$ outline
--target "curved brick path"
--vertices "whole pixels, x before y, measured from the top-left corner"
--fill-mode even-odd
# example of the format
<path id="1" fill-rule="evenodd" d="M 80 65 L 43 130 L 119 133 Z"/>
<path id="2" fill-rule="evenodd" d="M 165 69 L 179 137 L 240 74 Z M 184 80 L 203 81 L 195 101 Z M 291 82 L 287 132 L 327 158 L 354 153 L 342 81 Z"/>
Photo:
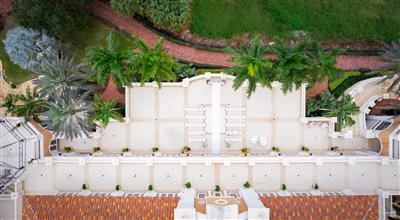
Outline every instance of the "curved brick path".
<path id="1" fill-rule="evenodd" d="M 154 46 L 156 41 L 160 38 L 160 36 L 148 29 L 138 22 L 129 17 L 119 15 L 110 8 L 107 4 L 97 1 L 90 7 L 95 15 L 111 21 L 121 29 L 138 36 L 146 42 L 149 46 Z M 220 66 L 230 66 L 229 60 L 230 54 L 219 52 L 202 50 L 186 46 L 181 45 L 165 40 L 164 46 L 166 49 L 167 53 L 179 59 L 202 64 L 208 64 Z M 337 63 L 338 67 L 345 70 L 368 69 L 375 69 L 386 62 L 381 61 L 375 56 L 365 56 L 343 55 L 338 58 Z"/>

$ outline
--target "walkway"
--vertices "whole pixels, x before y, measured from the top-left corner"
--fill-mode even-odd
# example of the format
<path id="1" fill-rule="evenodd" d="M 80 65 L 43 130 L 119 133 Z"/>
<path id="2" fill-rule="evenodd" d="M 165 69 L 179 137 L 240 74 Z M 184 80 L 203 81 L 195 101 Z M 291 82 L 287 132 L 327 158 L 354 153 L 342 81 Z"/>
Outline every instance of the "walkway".
<path id="1" fill-rule="evenodd" d="M 109 6 L 102 2 L 96 1 L 90 8 L 95 15 L 111 21 L 121 29 L 138 36 L 145 41 L 148 45 L 153 46 L 160 37 L 160 36 L 145 27 L 135 20 L 129 17 L 119 15 L 110 8 Z M 179 59 L 191 62 L 221 66 L 229 66 L 232 64 L 229 62 L 230 54 L 219 52 L 202 50 L 178 44 L 165 40 L 164 46 L 166 49 L 167 53 Z M 346 70 L 369 69 L 375 69 L 386 62 L 381 61 L 375 56 L 365 56 L 343 55 L 338 57 L 337 64 L 339 68 Z"/>

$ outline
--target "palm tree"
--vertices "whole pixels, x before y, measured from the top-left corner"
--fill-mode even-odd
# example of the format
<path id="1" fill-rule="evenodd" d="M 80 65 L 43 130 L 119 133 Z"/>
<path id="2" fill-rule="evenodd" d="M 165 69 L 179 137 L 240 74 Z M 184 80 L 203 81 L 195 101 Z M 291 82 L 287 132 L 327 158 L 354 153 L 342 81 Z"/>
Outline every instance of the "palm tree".
<path id="1" fill-rule="evenodd" d="M 93 47 L 88 49 L 86 54 L 88 63 L 96 73 L 96 79 L 99 84 L 104 87 L 107 83 L 108 79 L 111 77 L 118 87 L 131 86 L 132 77 L 127 70 L 127 68 L 129 65 L 129 59 L 132 53 L 131 50 L 122 51 L 118 49 L 112 30 L 107 37 L 107 48 L 101 48 Z"/>
<path id="2" fill-rule="evenodd" d="M 263 46 L 261 40 L 256 37 L 251 40 L 250 46 L 242 45 L 238 48 L 229 48 L 226 50 L 233 55 L 231 61 L 235 66 L 228 68 L 227 71 L 228 72 L 235 75 L 236 77 L 234 81 L 233 87 L 236 91 L 247 79 L 249 81 L 249 85 L 247 90 L 247 94 L 249 98 L 253 92 L 255 92 L 258 82 L 263 86 L 271 87 L 271 83 L 274 79 L 275 75 L 275 72 L 273 68 L 273 63 L 265 57 L 265 53 L 267 52 L 267 48 Z"/>
<path id="3" fill-rule="evenodd" d="M 306 114 L 308 117 L 315 116 L 320 116 L 325 112 L 332 110 L 330 109 L 335 109 L 336 105 L 337 105 L 337 101 L 334 95 L 329 92 L 330 91 L 326 91 L 324 92 L 318 96 L 307 99 L 306 104 Z"/>
<path id="4" fill-rule="evenodd" d="M 337 117 L 338 119 L 338 127 L 341 131 L 342 128 L 349 127 L 355 124 L 355 122 L 352 118 L 351 116 L 354 115 L 358 114 L 360 112 L 359 108 L 353 101 L 351 95 L 345 95 L 340 102 L 338 102 L 334 109 L 332 109 L 324 114 L 324 116 L 331 117 Z"/>
<path id="5" fill-rule="evenodd" d="M 110 118 L 123 122 L 123 115 L 117 111 L 117 107 L 116 109 L 115 107 L 118 101 L 114 99 L 110 101 L 103 101 L 99 95 L 95 94 L 94 98 L 94 102 L 92 103 L 94 110 L 90 118 L 91 121 L 97 121 L 101 122 L 104 128 L 109 124 Z"/>
<path id="6" fill-rule="evenodd" d="M 157 41 L 155 47 L 151 48 L 142 40 L 135 35 L 133 38 L 135 45 L 140 51 L 134 55 L 134 62 L 136 63 L 134 67 L 131 71 L 135 72 L 138 74 L 140 81 L 142 85 L 146 82 L 154 80 L 161 88 L 161 82 L 175 80 L 176 76 L 174 70 L 178 65 L 177 61 L 169 55 L 164 52 L 163 45 L 163 40 L 162 38 Z"/>
<path id="7" fill-rule="evenodd" d="M 66 57 L 58 58 L 51 61 L 45 63 L 39 73 L 41 76 L 37 79 L 33 81 L 37 88 L 39 93 L 43 96 L 50 96 L 54 94 L 63 94 L 66 89 L 71 89 L 75 90 L 80 89 L 88 90 L 91 88 L 84 82 L 91 74 L 85 67 L 83 63 L 75 65 L 72 58 Z"/>
<path id="8" fill-rule="evenodd" d="M 387 64 L 382 66 L 378 71 L 387 73 L 387 76 L 380 82 L 382 82 L 394 79 L 388 89 L 389 92 L 392 92 L 400 96 L 400 40 L 396 41 L 398 42 L 393 42 L 390 44 L 386 44 L 384 47 L 384 51 L 381 55 L 382 60 L 389 61 L 389 63 Z"/>
<path id="9" fill-rule="evenodd" d="M 89 120 L 89 116 L 88 112 L 90 109 L 89 103 L 86 100 L 89 95 L 89 91 L 79 95 L 78 91 L 67 89 L 62 96 L 55 94 L 53 98 L 49 102 L 48 110 L 45 112 L 45 116 L 47 116 L 47 123 L 50 129 L 58 136 L 63 136 L 68 139 L 71 139 L 84 136 L 88 136 L 90 127 Z"/>
<path id="10" fill-rule="evenodd" d="M 39 115 L 46 107 L 46 104 L 44 100 L 40 98 L 35 87 L 32 91 L 28 86 L 24 94 L 19 94 L 15 96 L 16 104 L 12 109 L 12 114 L 18 116 L 23 116 L 25 120 L 25 121 L 29 121 L 32 117 L 34 121 L 40 122 Z"/>
<path id="11" fill-rule="evenodd" d="M 277 55 L 277 60 L 275 63 L 275 68 L 277 68 L 279 72 L 277 78 L 283 85 L 283 91 L 286 92 L 292 90 L 294 86 L 297 90 L 303 83 L 307 83 L 310 88 L 316 83 L 323 81 L 327 77 L 331 79 L 338 77 L 341 72 L 336 66 L 336 59 L 340 52 L 338 49 L 331 52 L 324 52 L 320 44 L 316 41 L 310 38 L 307 38 L 300 42 L 292 43 L 286 45 L 283 40 L 277 38 L 275 45 L 269 48 L 268 51 Z"/>
<path id="12" fill-rule="evenodd" d="M 6 108 L 7 112 L 10 112 L 10 114 L 15 106 L 16 99 L 15 95 L 9 93 L 8 95 L 7 93 L 7 96 L 3 98 L 3 103 L 2 101 L 1 107 L 2 107 Z"/>

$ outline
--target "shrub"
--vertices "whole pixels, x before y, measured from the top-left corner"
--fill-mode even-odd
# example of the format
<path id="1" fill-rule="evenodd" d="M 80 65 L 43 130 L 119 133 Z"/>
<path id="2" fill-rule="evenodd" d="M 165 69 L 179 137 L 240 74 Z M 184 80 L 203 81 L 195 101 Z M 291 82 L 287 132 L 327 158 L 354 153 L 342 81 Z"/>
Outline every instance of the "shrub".
<path id="1" fill-rule="evenodd" d="M 122 147 L 122 152 L 125 153 L 125 152 L 129 152 L 129 148 L 128 147 L 124 147 L 123 149 Z"/>
<path id="2" fill-rule="evenodd" d="M 72 148 L 70 147 L 64 147 L 64 151 L 65 153 L 69 153 L 72 152 Z"/>
<path id="3" fill-rule="evenodd" d="M 301 146 L 301 151 L 305 152 L 309 152 L 310 151 L 309 147 L 303 146 Z"/>
<path id="4" fill-rule="evenodd" d="M 10 85 L 11 88 L 14 89 L 18 86 L 13 82 L 11 82 Z"/>
<path id="5" fill-rule="evenodd" d="M 153 185 L 151 184 L 148 185 L 148 190 L 151 191 L 155 190 L 154 189 Z"/>
<path id="6" fill-rule="evenodd" d="M 85 25 L 87 16 L 86 10 L 84 6 L 88 0 L 17 0 L 13 0 L 12 3 L 13 8 L 12 15 L 16 22 L 23 26 L 38 29 L 45 29 L 49 31 L 49 33 L 60 39 L 65 39 L 72 33 L 80 29 Z"/>
<path id="7" fill-rule="evenodd" d="M 159 151 L 158 147 L 153 147 L 153 148 L 150 150 L 154 153 Z"/>
<path id="8" fill-rule="evenodd" d="M 183 148 L 183 152 L 190 152 L 191 148 L 187 145 L 186 144 Z"/>
<path id="9" fill-rule="evenodd" d="M 248 188 L 252 187 L 251 186 L 251 185 L 247 180 L 243 185 L 243 187 Z"/>
<path id="10" fill-rule="evenodd" d="M 339 151 L 339 146 L 332 146 L 330 149 L 330 150 L 335 152 Z"/>
<path id="11" fill-rule="evenodd" d="M 146 13 L 152 23 L 153 22 L 158 27 L 172 31 L 179 31 L 189 23 L 190 19 L 190 9 L 189 4 L 187 0 L 152 0 L 148 2 Z"/>
<path id="12" fill-rule="evenodd" d="M 318 184 L 316 182 L 313 186 L 314 191 L 315 190 L 318 190 L 319 188 Z"/>
<path id="13" fill-rule="evenodd" d="M 243 147 L 241 150 L 242 153 L 246 156 L 248 156 L 246 155 L 250 153 L 250 148 L 246 147 Z"/>
<path id="14" fill-rule="evenodd" d="M 195 67 L 193 67 L 193 64 L 185 64 L 179 63 L 178 66 L 175 71 L 177 81 L 181 81 L 186 78 L 190 78 L 195 76 L 197 75 Z"/>
<path id="15" fill-rule="evenodd" d="M 185 183 L 185 187 L 189 189 L 190 187 L 191 189 L 191 183 L 188 181 L 189 182 Z"/>
<path id="16" fill-rule="evenodd" d="M 278 147 L 272 147 L 272 151 L 276 152 L 280 152 L 280 148 Z"/>
<path id="17" fill-rule="evenodd" d="M 87 184 L 83 184 L 82 186 L 82 190 L 87 190 L 88 188 Z"/>
<path id="18" fill-rule="evenodd" d="M 120 185 L 116 185 L 115 189 L 116 191 L 120 191 Z"/>
<path id="19" fill-rule="evenodd" d="M 93 150 L 94 153 L 101 151 L 101 148 L 99 147 L 94 147 Z"/>
<path id="20" fill-rule="evenodd" d="M 286 185 L 284 184 L 281 185 L 281 190 L 284 191 L 287 189 Z"/>
<path id="21" fill-rule="evenodd" d="M 57 55 L 58 48 L 56 39 L 49 37 L 46 33 L 28 28 L 18 26 L 8 31 L 5 39 L 3 42 L 5 46 L 5 50 L 8 55 L 10 59 L 14 64 L 19 65 L 23 69 L 36 71 L 40 69 L 44 62 L 54 59 Z"/>
<path id="22" fill-rule="evenodd" d="M 218 192 L 222 191 L 221 190 L 220 186 L 218 185 L 215 186 L 215 191 Z"/>
<path id="23" fill-rule="evenodd" d="M 113 9 L 114 10 L 123 15 L 128 16 L 132 16 L 135 14 L 136 14 L 144 15 L 145 10 L 147 3 L 146 5 L 146 0 L 110 0 L 110 5 Z"/>
<path id="24" fill-rule="evenodd" d="M 356 71 L 348 71 L 350 72 L 345 72 L 342 77 L 338 78 L 332 82 L 329 83 L 329 88 L 332 92 L 334 90 L 342 83 L 347 79 L 350 77 L 358 76 L 362 74 L 361 73 Z"/>

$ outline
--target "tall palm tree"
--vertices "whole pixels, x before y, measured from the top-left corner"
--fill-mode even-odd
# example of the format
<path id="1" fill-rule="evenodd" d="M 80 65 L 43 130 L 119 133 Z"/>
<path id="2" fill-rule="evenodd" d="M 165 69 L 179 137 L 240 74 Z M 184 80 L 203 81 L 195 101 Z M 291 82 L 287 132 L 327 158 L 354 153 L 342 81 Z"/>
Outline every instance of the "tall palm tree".
<path id="1" fill-rule="evenodd" d="M 389 61 L 389 63 L 387 64 L 382 66 L 379 70 L 381 72 L 386 72 L 387 76 L 382 80 L 382 82 L 390 80 L 394 79 L 393 80 L 393 81 L 390 86 L 389 85 L 388 91 L 392 92 L 400 96 L 400 40 L 396 41 L 398 42 L 395 41 L 389 44 L 384 45 L 384 51 L 381 55 L 382 60 Z"/>
<path id="2" fill-rule="evenodd" d="M 67 89 L 62 96 L 55 94 L 53 98 L 49 102 L 48 110 L 44 114 L 47 118 L 46 122 L 51 130 L 58 136 L 63 136 L 68 139 L 71 139 L 79 137 L 88 136 L 90 127 L 89 118 L 89 114 L 90 106 L 87 100 L 90 92 L 88 91 L 82 94 L 77 91 Z"/>
<path id="3" fill-rule="evenodd" d="M 7 112 L 10 112 L 10 114 L 15 106 L 16 99 L 15 95 L 9 93 L 9 94 L 5 95 L 7 96 L 3 98 L 3 102 L 1 103 L 1 107 L 2 107 L 6 108 Z"/>
<path id="4" fill-rule="evenodd" d="M 95 94 L 94 98 L 94 102 L 92 103 L 94 110 L 90 118 L 91 121 L 97 121 L 103 124 L 104 129 L 109 123 L 110 119 L 114 119 L 123 122 L 123 115 L 117 111 L 116 105 L 118 101 L 114 99 L 109 101 L 103 101 L 99 95 Z"/>
<path id="5" fill-rule="evenodd" d="M 88 49 L 86 54 L 88 63 L 96 73 L 96 79 L 99 85 L 104 86 L 106 85 L 109 78 L 111 77 L 118 87 L 131 85 L 132 77 L 127 70 L 127 68 L 129 65 L 129 59 L 132 53 L 131 50 L 126 50 L 122 51 L 118 49 L 112 30 L 106 39 L 107 45 L 105 48 L 92 47 Z"/>
<path id="6" fill-rule="evenodd" d="M 263 86 L 271 87 L 271 83 L 275 77 L 275 71 L 273 68 L 273 63 L 265 57 L 265 53 L 267 52 L 267 48 L 263 46 L 262 41 L 256 37 L 251 40 L 251 44 L 249 46 L 245 45 L 242 45 L 238 48 L 229 48 L 226 50 L 233 55 L 230 61 L 235 65 L 227 69 L 227 73 L 228 72 L 235 75 L 236 77 L 234 81 L 233 87 L 236 91 L 247 79 L 249 83 L 247 91 L 248 98 L 254 92 L 255 92 L 258 82 Z"/>
<path id="7" fill-rule="evenodd" d="M 326 77 L 333 79 L 339 76 L 341 72 L 336 66 L 336 59 L 340 52 L 338 49 L 331 52 L 327 52 L 323 51 L 321 45 L 316 41 L 310 38 L 307 38 L 302 41 L 286 45 L 283 40 L 277 38 L 275 45 L 269 48 L 268 51 L 277 55 L 277 61 L 275 62 L 275 66 L 279 71 L 277 78 L 283 85 L 284 92 L 292 90 L 294 86 L 297 90 L 303 83 L 307 83 L 310 88 L 316 83 L 323 81 Z"/>
<path id="8" fill-rule="evenodd" d="M 12 114 L 16 115 L 17 116 L 23 116 L 25 120 L 25 121 L 29 121 L 31 118 L 36 121 L 40 123 L 39 115 L 46 107 L 46 102 L 42 99 L 40 98 L 35 87 L 32 91 L 28 86 L 24 94 L 19 94 L 15 96 L 16 101 L 16 105 L 12 108 Z"/>
<path id="9" fill-rule="evenodd" d="M 92 74 L 85 68 L 84 64 L 74 64 L 73 58 L 65 57 L 59 58 L 57 57 L 56 59 L 46 62 L 45 63 L 39 72 L 40 76 L 39 78 L 33 81 L 37 88 L 41 96 L 50 96 L 54 94 L 63 94 L 66 89 L 71 89 L 75 90 L 80 89 L 89 90 L 90 88 L 88 84 L 85 84 L 85 80 Z"/>
<path id="10" fill-rule="evenodd" d="M 139 75 L 138 76 L 142 85 L 146 82 L 154 80 L 161 88 L 161 81 L 168 81 L 175 80 L 176 76 L 174 70 L 178 65 L 177 61 L 172 57 L 170 55 L 166 54 L 163 48 L 163 40 L 162 38 L 157 41 L 155 46 L 156 47 L 152 48 L 145 44 L 145 42 L 136 36 L 133 37 L 135 46 L 140 51 L 135 54 L 133 58 L 135 63 L 136 63 L 132 71 Z"/>
<path id="11" fill-rule="evenodd" d="M 331 117 L 337 117 L 338 119 L 338 127 L 341 131 L 342 128 L 349 127 L 355 124 L 355 122 L 352 118 L 351 116 L 354 115 L 358 114 L 360 112 L 359 108 L 353 101 L 351 95 L 345 95 L 340 102 L 338 102 L 334 109 L 332 109 L 324 114 L 324 116 Z"/>

